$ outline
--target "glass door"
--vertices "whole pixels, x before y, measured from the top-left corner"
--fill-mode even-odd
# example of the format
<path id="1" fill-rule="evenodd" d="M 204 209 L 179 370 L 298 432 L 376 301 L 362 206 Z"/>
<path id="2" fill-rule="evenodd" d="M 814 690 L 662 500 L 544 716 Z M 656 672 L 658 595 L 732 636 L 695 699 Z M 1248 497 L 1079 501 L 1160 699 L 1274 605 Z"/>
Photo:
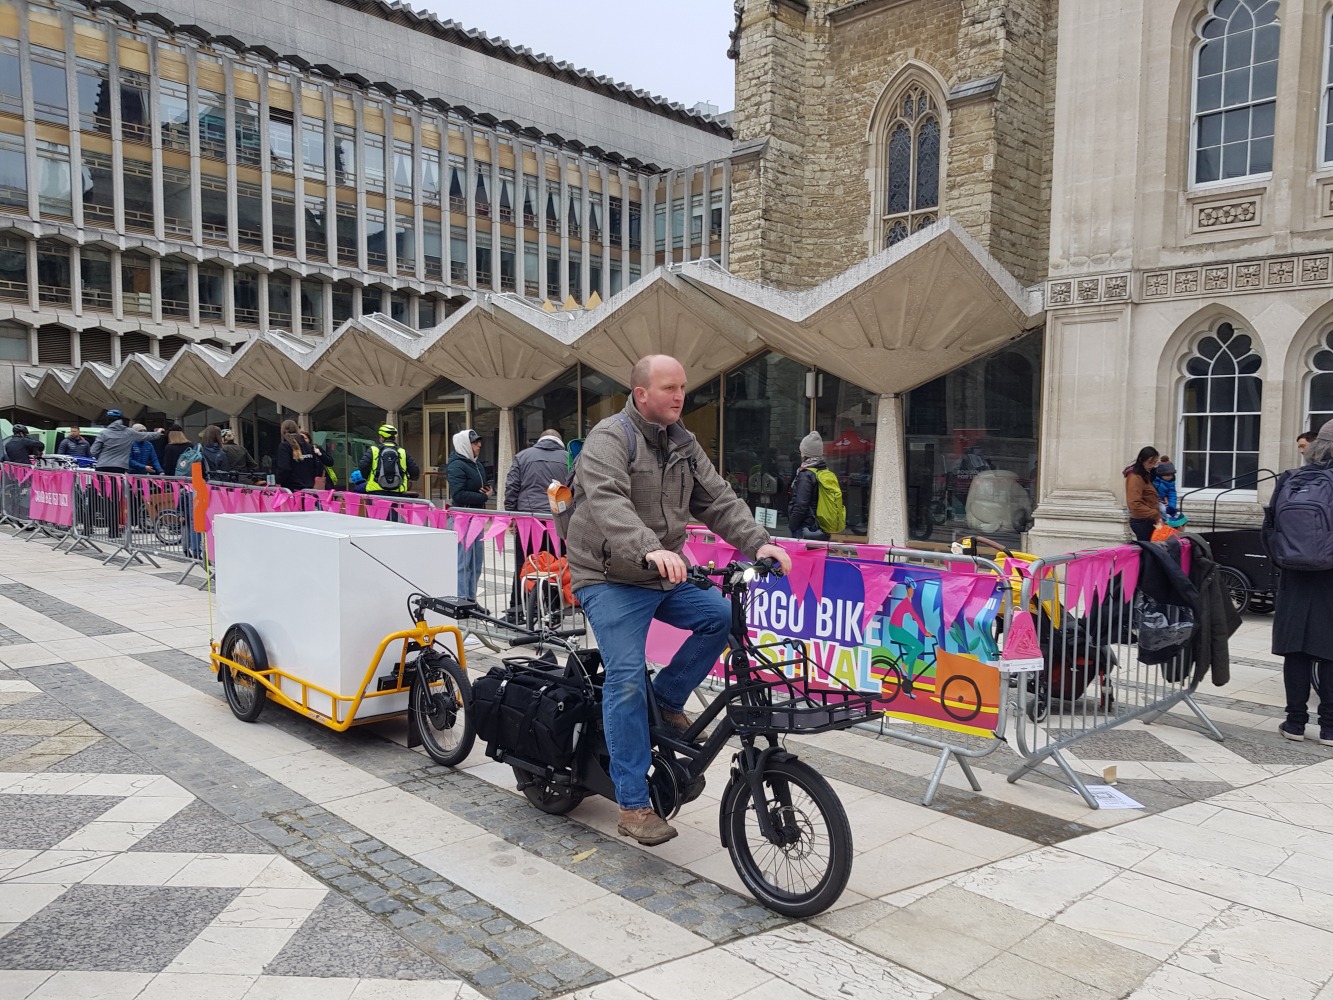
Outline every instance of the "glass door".
<path id="1" fill-rule="evenodd" d="M 453 446 L 453 435 L 469 427 L 469 412 L 466 403 L 461 401 L 437 405 L 429 405 L 424 408 L 424 441 L 421 453 L 424 457 L 423 468 L 425 482 L 423 493 L 433 501 L 443 501 L 448 499 L 446 469 Z"/>

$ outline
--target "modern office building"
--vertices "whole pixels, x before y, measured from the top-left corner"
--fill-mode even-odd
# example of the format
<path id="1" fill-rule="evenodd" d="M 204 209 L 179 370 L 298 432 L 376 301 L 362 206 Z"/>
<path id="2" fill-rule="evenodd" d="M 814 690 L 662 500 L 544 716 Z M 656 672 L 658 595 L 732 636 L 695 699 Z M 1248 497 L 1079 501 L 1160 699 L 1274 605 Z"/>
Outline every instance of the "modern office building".
<path id="1" fill-rule="evenodd" d="M 262 456 L 282 415 L 301 415 L 336 453 L 352 455 L 387 414 L 431 467 L 447 460 L 450 432 L 475 425 L 499 470 L 547 424 L 573 437 L 622 404 L 633 358 L 654 349 L 681 356 L 694 386 L 686 418 L 740 493 L 780 522 L 800 436 L 820 429 L 847 495 L 852 529 L 879 539 L 984 533 L 1046 549 L 1122 537 L 1122 467 L 1145 442 L 1177 457 L 1184 488 L 1240 486 L 1218 504 L 1228 519 L 1251 517 L 1266 489 L 1256 471 L 1294 463 L 1294 433 L 1333 410 L 1330 101 L 1330 11 L 1314 0 L 747 0 L 736 7 L 737 109 L 724 119 L 705 115 L 404 6 L 367 0 L 292 2 L 0 2 L 0 365 L 0 413 L 32 419 L 88 419 L 110 404 L 200 423 L 232 421 Z"/>

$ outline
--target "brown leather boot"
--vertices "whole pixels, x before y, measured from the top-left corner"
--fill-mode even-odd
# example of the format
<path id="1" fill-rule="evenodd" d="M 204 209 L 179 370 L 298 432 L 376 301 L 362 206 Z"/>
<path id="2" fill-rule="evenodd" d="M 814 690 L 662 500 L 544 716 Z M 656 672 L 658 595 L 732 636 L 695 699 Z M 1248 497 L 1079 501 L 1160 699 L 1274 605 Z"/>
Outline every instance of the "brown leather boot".
<path id="1" fill-rule="evenodd" d="M 646 846 L 656 846 L 664 843 L 677 836 L 677 831 L 650 808 L 646 807 L 639 809 L 619 809 L 618 833 L 632 838 Z"/>
<path id="2" fill-rule="evenodd" d="M 694 721 L 683 711 L 679 712 L 666 709 L 662 709 L 660 713 L 663 723 L 681 735 L 686 733 Z"/>

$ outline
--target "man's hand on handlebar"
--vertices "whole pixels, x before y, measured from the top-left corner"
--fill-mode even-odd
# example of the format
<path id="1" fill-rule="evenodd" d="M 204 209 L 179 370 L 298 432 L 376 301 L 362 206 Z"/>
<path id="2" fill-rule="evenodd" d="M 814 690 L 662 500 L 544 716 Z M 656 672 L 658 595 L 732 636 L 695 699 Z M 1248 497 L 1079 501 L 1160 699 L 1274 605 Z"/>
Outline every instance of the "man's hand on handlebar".
<path id="1" fill-rule="evenodd" d="M 785 575 L 791 571 L 791 555 L 783 548 L 771 543 L 760 546 L 756 553 L 756 559 L 762 559 L 766 558 L 774 560 L 781 568 L 781 575 Z"/>
<path id="2" fill-rule="evenodd" d="M 644 559 L 645 565 L 650 564 L 656 567 L 659 575 L 674 585 L 684 583 L 687 577 L 689 567 L 683 558 L 676 553 L 665 549 L 660 549 L 648 552 Z"/>

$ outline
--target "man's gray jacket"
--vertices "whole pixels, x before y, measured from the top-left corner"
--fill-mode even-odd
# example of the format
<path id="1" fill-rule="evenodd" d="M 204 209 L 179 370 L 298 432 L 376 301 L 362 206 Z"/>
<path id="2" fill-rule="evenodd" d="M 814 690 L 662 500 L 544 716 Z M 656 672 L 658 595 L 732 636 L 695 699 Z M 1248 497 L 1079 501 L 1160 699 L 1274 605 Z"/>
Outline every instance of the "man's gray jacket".
<path id="1" fill-rule="evenodd" d="M 128 469 L 131 446 L 138 441 L 151 440 L 161 437 L 160 432 L 136 431 L 126 425 L 122 420 L 117 420 L 101 430 L 92 443 L 91 454 L 96 461 L 97 468 Z"/>
<path id="2" fill-rule="evenodd" d="M 601 420 L 589 434 L 576 462 L 573 495 L 576 506 L 565 536 L 572 588 L 609 582 L 667 589 L 673 586 L 653 568 L 644 569 L 642 563 L 648 552 L 661 549 L 681 553 L 688 523 L 701 522 L 751 558 L 771 537 L 754 520 L 750 509 L 723 480 L 696 439 L 679 421 L 665 428 L 642 418 L 631 399 L 623 410 L 639 440 L 632 469 L 629 462 L 629 440 L 620 414 Z"/>
<path id="3" fill-rule="evenodd" d="M 530 513 L 548 513 L 550 509 L 547 489 L 553 479 L 564 482 L 568 473 L 567 451 L 561 442 L 551 437 L 542 437 L 533 446 L 518 452 L 506 477 L 503 510 Z"/>

